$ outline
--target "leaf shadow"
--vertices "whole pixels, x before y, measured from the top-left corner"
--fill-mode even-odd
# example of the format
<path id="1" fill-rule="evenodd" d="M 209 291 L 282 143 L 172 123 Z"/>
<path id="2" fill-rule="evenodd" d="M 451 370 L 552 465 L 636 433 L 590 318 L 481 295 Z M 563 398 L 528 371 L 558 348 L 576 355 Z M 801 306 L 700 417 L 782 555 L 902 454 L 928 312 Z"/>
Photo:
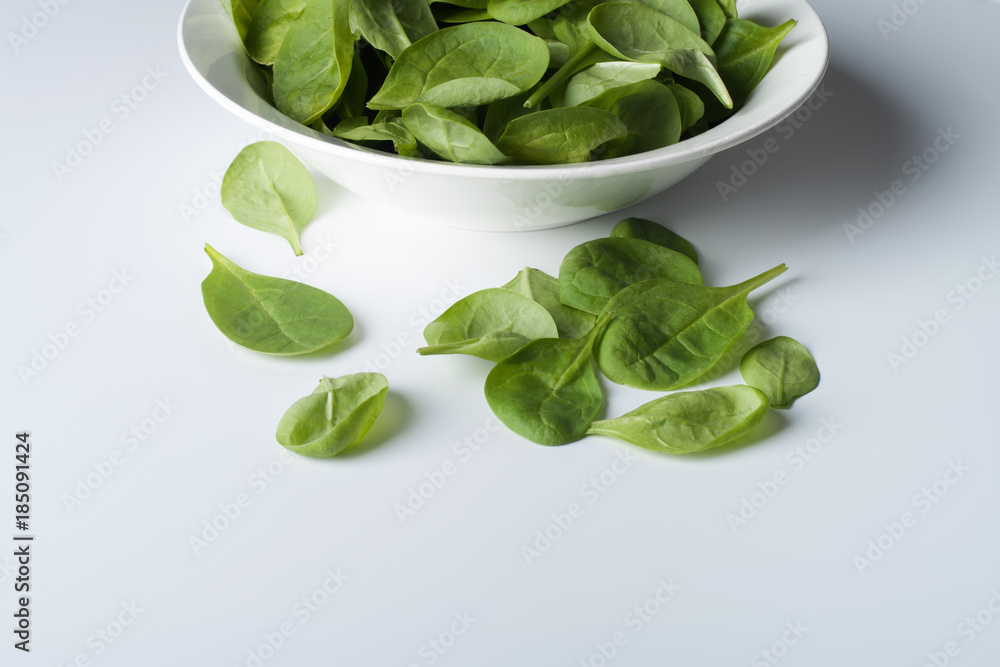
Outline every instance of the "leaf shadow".
<path id="1" fill-rule="evenodd" d="M 407 428 L 412 421 L 415 412 L 411 404 L 403 395 L 390 390 L 387 395 L 383 409 L 369 431 L 357 445 L 339 454 L 336 458 L 341 459 L 347 459 L 364 455 L 373 450 L 382 446 Z"/>

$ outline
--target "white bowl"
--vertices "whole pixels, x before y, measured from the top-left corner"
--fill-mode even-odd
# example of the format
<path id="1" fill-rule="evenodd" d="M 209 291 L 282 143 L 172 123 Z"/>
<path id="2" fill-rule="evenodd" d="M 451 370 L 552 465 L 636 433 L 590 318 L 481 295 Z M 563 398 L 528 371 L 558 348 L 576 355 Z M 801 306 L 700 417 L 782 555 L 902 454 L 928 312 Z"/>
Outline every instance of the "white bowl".
<path id="1" fill-rule="evenodd" d="M 569 224 L 622 208 L 659 193 L 692 173 L 714 154 L 737 145 L 771 128 L 797 109 L 819 85 L 828 63 L 829 45 L 821 19 L 805 0 L 756 0 L 741 9 L 741 16 L 772 26 L 794 17 L 799 23 L 785 39 L 772 68 L 741 110 L 728 120 L 702 134 L 672 146 L 627 157 L 563 166 L 476 166 L 402 157 L 357 147 L 297 124 L 273 108 L 262 93 L 263 80 L 243 49 L 231 20 L 216 0 L 189 0 L 179 21 L 178 38 L 181 57 L 191 76 L 210 97 L 249 124 L 272 133 L 314 168 L 347 189 L 391 208 L 440 224 L 483 231 L 517 231 L 549 228 Z"/>

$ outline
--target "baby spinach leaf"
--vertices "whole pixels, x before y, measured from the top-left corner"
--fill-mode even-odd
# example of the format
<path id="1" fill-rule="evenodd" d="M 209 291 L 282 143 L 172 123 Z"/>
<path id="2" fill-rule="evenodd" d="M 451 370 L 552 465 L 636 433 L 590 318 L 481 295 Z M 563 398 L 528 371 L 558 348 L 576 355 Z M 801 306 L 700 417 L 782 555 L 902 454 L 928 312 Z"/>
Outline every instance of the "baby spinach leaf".
<path id="1" fill-rule="evenodd" d="M 345 119 L 360 117 L 365 115 L 368 84 L 368 78 L 359 52 L 355 52 L 349 77 L 340 97 L 331 110 L 337 117 Z"/>
<path id="2" fill-rule="evenodd" d="M 717 2 L 722 9 L 727 18 L 737 18 L 737 13 L 736 0 L 717 0 Z"/>
<path id="3" fill-rule="evenodd" d="M 393 142 L 396 152 L 400 155 L 407 156 L 418 156 L 417 142 L 415 137 L 402 123 L 398 118 L 391 119 L 367 125 L 367 120 L 363 115 L 340 122 L 331 132 L 331 135 L 346 140 L 355 142 L 388 141 Z"/>
<path id="4" fill-rule="evenodd" d="M 276 142 L 262 141 L 250 145 L 241 150 L 229 167 L 223 179 L 221 190 L 221 202 L 238 222 L 250 227 L 282 236 L 290 243 L 296 255 L 303 255 L 298 235 L 315 213 L 317 206 L 317 193 L 313 180 L 308 171 L 288 149 Z"/>
<path id="5" fill-rule="evenodd" d="M 699 81 L 708 87 L 727 108 L 732 108 L 732 101 L 724 83 L 713 63 L 715 55 L 712 49 L 699 35 L 668 16 L 644 6 L 624 3 L 605 3 L 594 8 L 588 18 L 591 33 L 595 43 L 609 54 L 625 60 L 658 63 L 676 74 Z"/>
<path id="6" fill-rule="evenodd" d="M 403 108 L 415 102 L 421 102 L 446 108 L 483 104 L 514 95 L 530 88 L 544 76 L 549 60 L 548 50 L 543 40 L 519 28 L 501 23 L 486 22 L 462 24 L 437 31 L 406 48 L 392 66 L 383 86 L 367 105 L 373 109 Z"/>
<path id="7" fill-rule="evenodd" d="M 531 95 L 531 91 L 526 91 L 517 95 L 492 102 L 487 108 L 483 126 L 483 133 L 495 144 L 498 139 L 511 120 L 532 112 L 533 110 L 524 107 L 525 100 Z"/>
<path id="8" fill-rule="evenodd" d="M 416 103 L 405 108 L 402 113 L 402 123 L 414 136 L 418 141 L 443 158 L 457 163 L 480 164 L 502 164 L 510 161 L 472 122 L 452 111 L 431 105 Z"/>
<path id="9" fill-rule="evenodd" d="M 499 21 L 518 26 L 527 24 L 569 3 L 570 0 L 489 0 L 488 11 L 491 16 Z"/>
<path id="10" fill-rule="evenodd" d="M 436 31 L 438 27 L 428 3 L 424 0 L 394 0 L 390 3 L 383 0 L 351 0 L 350 11 L 350 20 L 353 27 L 369 44 L 395 58 L 412 43 Z"/>
<path id="11" fill-rule="evenodd" d="M 306 7 L 289 28 L 274 59 L 274 91 L 275 103 L 281 112 L 302 124 L 309 125 L 324 114 L 339 98 L 350 75 L 354 52 L 354 40 L 349 19 L 349 0 L 306 0 Z"/>
<path id="12" fill-rule="evenodd" d="M 717 0 L 689 0 L 698 18 L 700 26 L 700 33 L 703 39 L 710 45 L 714 44 L 726 23 L 727 17 L 725 13 Z"/>
<path id="13" fill-rule="evenodd" d="M 627 135 L 622 139 L 612 142 L 607 146 L 604 157 L 611 158 L 653 150 L 674 144 L 679 140 L 682 130 L 681 114 L 676 100 L 668 88 L 658 81 L 647 80 L 608 90 L 586 103 L 588 107 L 604 109 L 613 113 L 627 127 Z"/>
<path id="14" fill-rule="evenodd" d="M 677 281 L 698 285 L 703 285 L 702 276 L 696 264 L 683 254 L 643 240 L 628 238 L 602 238 L 586 242 L 575 247 L 565 257 L 560 267 L 558 280 L 560 300 L 565 304 L 583 311 L 595 314 L 601 313 L 616 294 L 633 284 L 656 278 L 670 278 Z"/>
<path id="15" fill-rule="evenodd" d="M 497 148 L 517 162 L 531 164 L 552 164 L 584 162 L 590 160 L 592 151 L 609 141 L 625 138 L 628 128 L 613 114 L 605 110 L 582 107 L 568 107 L 535 112 L 511 120 L 497 142 Z"/>
<path id="16" fill-rule="evenodd" d="M 354 325 L 353 317 L 340 301 L 326 292 L 298 282 L 261 275 L 244 270 L 206 244 L 206 251 L 213 261 L 213 269 L 202 284 L 204 302 L 209 315 L 221 332 L 237 344 L 259 352 L 278 355 L 297 355 L 316 351 L 342 339 L 350 333 Z"/>
<path id="17" fill-rule="evenodd" d="M 601 331 L 604 322 L 599 322 L 587 335 L 574 340 L 547 338 L 533 341 L 497 364 L 489 374 L 485 384 L 486 399 L 497 418 L 512 430 L 534 442 L 545 445 L 561 445 L 581 439 L 603 404 L 604 397 L 592 363 L 592 349 L 595 336 Z"/>
<path id="18" fill-rule="evenodd" d="M 629 0 L 631 3 L 645 6 L 667 16 L 676 21 L 692 32 L 698 34 L 700 30 L 700 24 L 697 14 L 687 0 Z"/>
<path id="19" fill-rule="evenodd" d="M 245 40 L 254 13 L 258 5 L 258 0 L 221 0 L 221 4 L 234 23 L 241 40 Z"/>
<path id="20" fill-rule="evenodd" d="M 332 379 L 324 376 L 313 393 L 295 402 L 282 417 L 277 428 L 276 439 L 284 447 L 302 456 L 324 458 L 334 456 L 358 443 L 368 431 L 382 410 L 388 390 L 387 379 L 381 373 L 360 373 Z"/>
<path id="21" fill-rule="evenodd" d="M 819 370 L 814 359 L 800 343 L 789 337 L 780 336 L 760 343 L 747 352 L 740 363 L 740 371 L 746 383 L 761 390 L 767 397 L 772 408 L 789 408 L 796 399 L 809 393 L 818 386 L 820 378 Z"/>
<path id="22" fill-rule="evenodd" d="M 433 10 L 434 18 L 440 23 L 455 23 L 453 24 L 493 20 L 492 17 L 486 9 L 472 9 L 452 7 L 448 7 L 440 5 Z"/>
<path id="23" fill-rule="evenodd" d="M 654 279 L 635 284 L 621 291 L 608 302 L 604 312 L 612 317 L 596 346 L 596 359 L 603 373 L 614 382 L 641 389 L 671 390 L 691 383 L 710 369 L 749 325 L 755 315 L 745 301 L 749 293 L 784 272 L 787 267 L 780 265 L 762 274 L 735 286 L 719 288 L 688 284 L 669 279 Z"/>
<path id="24" fill-rule="evenodd" d="M 672 82 L 666 82 L 665 84 L 673 94 L 677 102 L 681 117 L 682 128 L 685 130 L 692 128 L 705 114 L 705 105 L 701 98 L 694 92 L 679 84 Z"/>
<path id="25" fill-rule="evenodd" d="M 307 4 L 306 0 L 262 0 L 254 13 L 249 25 L 245 40 L 246 51 L 254 61 L 266 65 L 273 64 L 282 42 L 293 24 L 299 19 Z"/>
<path id="26" fill-rule="evenodd" d="M 610 238 L 628 238 L 644 240 L 680 253 L 688 257 L 697 265 L 699 261 L 698 253 L 691 243 L 682 237 L 663 226 L 651 220 L 635 217 L 631 217 L 622 220 L 614 226 L 610 234 Z"/>
<path id="27" fill-rule="evenodd" d="M 594 99 L 606 91 L 656 77 L 661 69 L 660 65 L 653 63 L 639 63 L 627 61 L 599 62 L 575 74 L 568 82 L 562 100 L 562 106 L 576 106 Z"/>
<path id="28" fill-rule="evenodd" d="M 679 454 L 699 452 L 728 443 L 742 435 L 761 422 L 768 411 L 767 397 L 757 389 L 743 385 L 738 385 L 697 391 L 673 393 L 650 402 L 618 418 L 595 421 L 587 432 L 588 435 L 605 435 L 652 450 Z"/>
<path id="29" fill-rule="evenodd" d="M 554 338 L 558 336 L 558 330 L 550 314 L 539 304 L 510 290 L 499 288 L 490 288 L 473 293 L 455 303 L 425 328 L 424 333 L 428 346 L 419 348 L 418 352 L 423 355 L 452 354 L 468 354 L 492 361 L 498 361 L 510 355 L 532 340 L 542 338 Z"/>
<path id="30" fill-rule="evenodd" d="M 730 92 L 736 108 L 742 105 L 753 90 L 760 82 L 771 66 L 777 47 L 784 38 L 798 23 L 793 19 L 773 28 L 765 28 L 753 22 L 741 19 L 730 19 L 716 41 L 717 63 L 718 71 Z"/>
<path id="31" fill-rule="evenodd" d="M 578 338 L 591 330 L 596 320 L 594 315 L 563 304 L 560 300 L 557 279 L 537 269 L 525 267 L 516 277 L 502 287 L 513 291 L 539 304 L 547 310 L 557 326 L 559 338 L 572 339 Z"/>

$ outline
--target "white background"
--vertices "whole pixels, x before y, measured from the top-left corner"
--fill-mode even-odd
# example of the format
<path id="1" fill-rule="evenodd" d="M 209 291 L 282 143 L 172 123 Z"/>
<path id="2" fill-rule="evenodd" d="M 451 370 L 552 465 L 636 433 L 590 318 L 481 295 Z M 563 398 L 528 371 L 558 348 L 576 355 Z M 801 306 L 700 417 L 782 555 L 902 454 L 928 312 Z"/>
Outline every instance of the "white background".
<path id="1" fill-rule="evenodd" d="M 244 228 L 221 207 L 214 181 L 257 132 L 212 103 L 184 73 L 174 36 L 182 3 L 69 2 L 22 44 L 9 41 L 40 8 L 36 0 L 10 0 L 3 8 L 3 215 L 0 219 L 0 435 L 0 543 L 0 611 L 8 628 L 14 608 L 13 514 L 14 432 L 30 430 L 32 442 L 32 653 L 24 656 L 4 629 L 3 665 L 255 665 L 374 665 L 924 665 L 995 666 L 1000 655 L 1000 592 L 997 378 L 1000 281 L 984 262 L 1000 251 L 996 175 L 1000 4 L 983 0 L 908 2 L 891 32 L 892 3 L 814 1 L 830 33 L 833 60 L 823 85 L 830 97 L 800 119 L 720 155 L 681 185 L 640 205 L 575 226 L 520 235 L 475 233 L 430 226 L 362 200 L 321 179 L 319 215 L 304 233 L 305 257 L 295 259 L 284 240 Z M 601 235 L 628 214 L 665 223 L 698 246 L 708 282 L 729 285 L 785 261 L 789 272 L 752 298 L 769 335 L 792 335 L 811 349 L 824 374 L 819 389 L 782 414 L 772 413 L 756 436 L 713 454 L 673 458 L 595 437 L 562 448 L 542 448 L 493 425 L 480 387 L 490 364 L 470 357 L 418 357 L 422 313 L 477 289 L 505 283 L 525 264 L 553 272 L 571 246 Z M 250 270 L 278 276 L 298 266 L 306 282 L 338 295 L 357 317 L 357 330 L 335 351 L 297 359 L 270 358 L 230 345 L 206 316 L 198 287 L 210 268 L 205 241 Z M 386 373 L 392 390 L 381 420 L 360 451 L 328 461 L 285 456 L 272 435 L 286 407 L 312 390 L 320 376 L 359 372 L 370 362 Z M 770 137 L 781 149 L 724 200 L 718 188 Z M 451 460 L 455 471 L 413 515 L 401 520 L 396 507 Z M 105 118 L 113 129 L 69 174 L 53 168 Z M 523 551 L 575 501 L 583 513 L 534 559 Z M 860 234 L 845 230 L 898 179 L 906 190 Z M 163 77 L 127 115 L 114 102 L 142 84 L 149 67 Z M 606 413 L 619 415 L 651 397 L 612 386 Z M 914 498 L 943 478 L 951 464 L 967 470 L 932 503 Z M 929 149 L 936 162 L 914 180 L 905 163 Z M 794 453 L 820 434 L 828 441 L 807 462 Z M 745 499 L 760 506 L 744 525 L 733 522 Z M 662 581 L 680 588 L 668 603 L 654 602 Z M 586 484 L 603 473 L 615 483 L 598 495 Z M 24 372 L 44 347 L 51 357 L 35 375 Z M 219 518 L 242 494 L 248 501 L 234 520 Z M 959 137 L 942 152 L 932 148 L 940 131 Z M 322 586 L 337 571 L 348 579 L 331 595 Z M 128 277 L 119 293 L 105 292 L 117 271 Z M 608 473 L 618 456 L 633 457 L 623 474 Z M 912 527 L 886 533 L 908 511 Z M 301 598 L 323 601 L 306 616 Z M 960 284 L 978 290 L 970 300 L 955 291 Z M 470 456 L 463 438 L 485 441 Z M 656 611 L 637 623 L 634 606 Z M 604 659 L 617 632 L 625 643 Z M 740 382 L 735 371 L 715 383 Z"/>

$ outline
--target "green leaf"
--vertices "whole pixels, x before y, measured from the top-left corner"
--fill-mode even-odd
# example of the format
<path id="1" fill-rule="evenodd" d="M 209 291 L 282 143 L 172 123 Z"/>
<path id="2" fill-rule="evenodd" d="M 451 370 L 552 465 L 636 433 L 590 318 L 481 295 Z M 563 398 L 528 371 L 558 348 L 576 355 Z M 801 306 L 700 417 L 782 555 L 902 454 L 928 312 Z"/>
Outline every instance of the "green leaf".
<path id="1" fill-rule="evenodd" d="M 682 131 L 682 121 L 678 103 L 669 89 L 658 81 L 647 80 L 608 90 L 586 103 L 588 107 L 603 109 L 612 112 L 627 127 L 627 136 L 609 144 L 603 157 L 611 158 L 651 151 L 677 143 Z"/>
<path id="2" fill-rule="evenodd" d="M 556 324 L 544 307 L 521 295 L 503 288 L 490 288 L 473 293 L 455 303 L 425 328 L 424 333 L 428 346 L 419 348 L 418 352 L 423 355 L 452 354 L 468 354 L 492 361 L 498 361 L 512 354 L 532 340 L 542 338 L 554 338 L 558 336 Z"/>
<path id="3" fill-rule="evenodd" d="M 489 374 L 485 384 L 486 399 L 496 417 L 513 431 L 540 445 L 561 445 L 581 439 L 603 404 L 604 397 L 592 363 L 592 347 L 595 336 L 600 332 L 603 322 L 599 322 L 587 335 L 574 340 L 550 338 L 533 341 L 497 364 Z"/>
<path id="4" fill-rule="evenodd" d="M 502 164 L 510 161 L 475 125 L 456 113 L 436 106 L 416 103 L 406 107 L 402 113 L 402 123 L 416 138 L 419 142 L 444 159 L 457 163 L 480 164 Z"/>
<path id="5" fill-rule="evenodd" d="M 332 109 L 332 113 L 334 113 L 340 118 L 346 119 L 364 116 L 366 109 L 366 105 L 368 86 L 368 78 L 359 52 L 355 52 L 349 77 L 340 97 Z"/>
<path id="6" fill-rule="evenodd" d="M 245 41 L 252 18 L 258 6 L 258 0 L 220 0 L 223 7 L 234 23 L 241 40 Z"/>
<path id="7" fill-rule="evenodd" d="M 331 379 L 324 376 L 313 393 L 295 402 L 282 417 L 277 428 L 276 439 L 284 447 L 302 456 L 324 458 L 334 456 L 358 443 L 368 431 L 382 410 L 388 390 L 387 379 L 381 373 L 360 373 Z"/>
<path id="8" fill-rule="evenodd" d="M 655 63 L 639 63 L 627 61 L 600 62 L 584 69 L 573 76 L 567 84 L 562 100 L 562 106 L 578 106 L 596 98 L 606 91 L 646 80 L 655 78 L 661 70 L 660 65 Z"/>
<path id="9" fill-rule="evenodd" d="M 721 288 L 693 285 L 666 279 L 647 280 L 624 289 L 608 302 L 605 312 L 612 317 L 596 347 L 596 359 L 603 373 L 614 382 L 641 389 L 670 390 L 689 384 L 712 368 L 749 325 L 755 315 L 746 302 L 747 294 L 786 271 L 784 264 L 737 285 Z"/>
<path id="10" fill-rule="evenodd" d="M 563 304 L 559 298 L 558 280 L 551 276 L 537 269 L 525 267 L 510 281 L 502 287 L 513 291 L 539 304 L 547 310 L 552 317 L 557 327 L 559 337 L 565 339 L 576 339 L 593 329 L 596 319 L 594 315 Z"/>
<path id="11" fill-rule="evenodd" d="M 716 41 L 717 63 L 718 71 L 731 94 L 735 108 L 741 107 L 750 94 L 760 82 L 771 66 L 777 47 L 784 38 L 798 23 L 793 19 L 773 28 L 766 28 L 750 21 L 739 19 L 730 19 Z"/>
<path id="12" fill-rule="evenodd" d="M 254 13 L 249 25 L 245 41 L 246 50 L 254 61 L 266 65 L 273 64 L 283 41 L 292 25 L 299 19 L 306 7 L 308 0 L 263 0 Z"/>
<path id="13" fill-rule="evenodd" d="M 311 175 L 298 159 L 284 146 L 276 142 L 264 141 L 245 146 L 230 165 L 224 177 L 221 188 L 221 202 L 238 222 L 250 227 L 282 236 L 290 243 L 296 255 L 302 255 L 299 237 L 301 231 L 313 216 L 317 207 L 317 192 Z"/>
<path id="14" fill-rule="evenodd" d="M 693 127 L 705 114 L 705 105 L 701 98 L 694 92 L 679 84 L 671 82 L 664 83 L 673 94 L 677 102 L 681 117 L 681 121 L 683 130 L 687 130 Z"/>
<path id="15" fill-rule="evenodd" d="M 354 39 L 349 22 L 349 0 L 308 0 L 305 9 L 289 28 L 274 59 L 274 93 L 276 105 L 281 112 L 302 124 L 309 125 L 321 116 L 337 102 L 349 77 L 354 53 Z"/>
<path id="16" fill-rule="evenodd" d="M 661 13 L 644 6 L 624 3 L 607 3 L 595 7 L 588 17 L 590 31 L 595 43 L 608 53 L 623 60 L 658 63 L 674 73 L 699 81 L 708 87 L 728 109 L 732 107 L 732 101 L 723 81 L 713 64 L 714 54 L 712 48 L 700 36 L 677 21 Z"/>
<path id="17" fill-rule="evenodd" d="M 603 110 L 584 107 L 568 107 L 535 112 L 511 120 L 497 142 L 497 148 L 521 164 L 559 164 L 583 162 L 591 159 L 591 152 L 609 141 L 625 138 L 628 129 L 614 114 Z"/>
<path id="18" fill-rule="evenodd" d="M 244 270 L 206 244 L 206 251 L 213 261 L 213 269 L 201 285 L 207 313 L 222 333 L 235 343 L 259 352 L 278 355 L 299 355 L 319 350 L 346 337 L 353 330 L 354 321 L 349 311 L 339 300 L 324 291 L 293 281 L 261 275 Z"/>
<path id="19" fill-rule="evenodd" d="M 698 253 L 692 244 L 684 238 L 661 225 L 651 220 L 635 217 L 631 217 L 622 220 L 611 230 L 610 238 L 628 238 L 644 240 L 685 255 L 697 265 L 699 261 Z"/>
<path id="20" fill-rule="evenodd" d="M 727 17 L 725 13 L 717 0 L 689 0 L 698 18 L 700 26 L 700 33 L 703 39 L 710 45 L 714 44 L 726 23 Z"/>
<path id="21" fill-rule="evenodd" d="M 700 30 L 700 25 L 698 17 L 688 0 L 628 0 L 632 3 L 642 5 L 659 12 L 678 22 L 693 33 L 698 34 Z"/>
<path id="22" fill-rule="evenodd" d="M 389 2 L 382 0 L 351 0 L 350 11 L 350 22 L 356 32 L 370 44 L 376 48 L 389 54 L 394 58 L 398 58 L 401 52 L 412 43 L 429 35 L 439 29 L 426 0 L 393 0 Z"/>
<path id="23" fill-rule="evenodd" d="M 737 18 L 736 0 L 717 0 L 718 4 L 728 19 Z"/>
<path id="24" fill-rule="evenodd" d="M 656 278 L 670 278 L 677 281 L 699 285 L 704 282 L 696 264 L 683 254 L 644 240 L 627 238 L 602 238 L 586 242 L 575 247 L 564 258 L 559 271 L 559 296 L 564 304 L 594 314 L 601 313 L 615 295 L 631 285 Z"/>
<path id="25" fill-rule="evenodd" d="M 569 3 L 571 0 L 489 0 L 487 9 L 490 15 L 497 20 L 516 26 L 525 25 Z"/>
<path id="26" fill-rule="evenodd" d="M 416 101 L 446 108 L 485 104 L 529 89 L 544 76 L 549 60 L 549 53 L 544 41 L 523 30 L 506 24 L 486 22 L 464 24 L 442 29 L 416 42 L 402 52 L 391 68 L 383 86 L 369 102 L 369 108 L 376 109 L 405 108 Z"/>
<path id="27" fill-rule="evenodd" d="M 531 94 L 530 90 L 514 96 L 496 101 L 487 106 L 483 127 L 484 134 L 495 144 L 511 120 L 532 112 L 533 110 L 524 107 L 524 103 Z"/>
<path id="28" fill-rule="evenodd" d="M 360 116 L 343 121 L 332 130 L 331 135 L 348 141 L 359 142 L 369 142 L 392 141 L 397 153 L 404 156 L 414 156 L 418 154 L 416 138 L 402 123 L 398 118 L 391 119 L 367 125 L 367 118 Z"/>
<path id="29" fill-rule="evenodd" d="M 652 401 L 618 418 L 595 421 L 586 434 L 608 436 L 652 450 L 679 454 L 699 452 L 728 443 L 743 435 L 762 421 L 768 410 L 767 398 L 758 389 L 740 385 L 698 391 L 674 393 Z"/>
<path id="30" fill-rule="evenodd" d="M 804 347 L 792 338 L 781 336 L 760 343 L 747 352 L 740 363 L 740 371 L 746 383 L 761 390 L 767 397 L 772 408 L 789 408 L 796 399 L 809 393 L 818 386 L 820 379 L 819 370 L 814 359 Z"/>

